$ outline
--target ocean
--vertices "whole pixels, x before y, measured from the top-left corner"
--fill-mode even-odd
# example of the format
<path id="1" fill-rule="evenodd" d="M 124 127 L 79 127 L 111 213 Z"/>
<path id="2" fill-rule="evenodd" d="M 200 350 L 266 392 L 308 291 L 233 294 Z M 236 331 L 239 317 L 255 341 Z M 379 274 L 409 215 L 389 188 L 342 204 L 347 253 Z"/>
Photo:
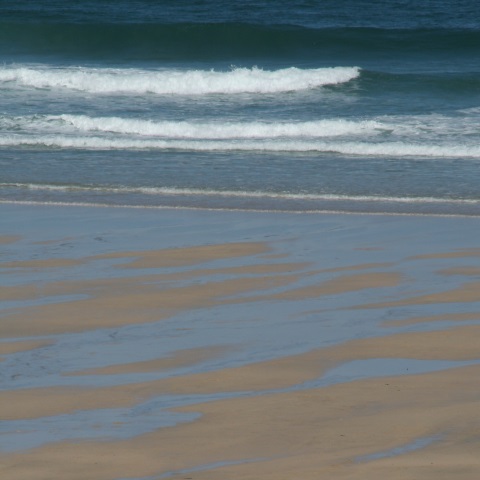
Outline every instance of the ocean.
<path id="1" fill-rule="evenodd" d="M 395 0 L 384 2 L 344 0 L 244 1 L 107 0 L 68 2 L 57 0 L 0 0 L 0 202 L 142 206 L 271 211 L 319 211 L 459 215 L 480 215 L 480 7 L 470 0 L 445 1 Z"/>

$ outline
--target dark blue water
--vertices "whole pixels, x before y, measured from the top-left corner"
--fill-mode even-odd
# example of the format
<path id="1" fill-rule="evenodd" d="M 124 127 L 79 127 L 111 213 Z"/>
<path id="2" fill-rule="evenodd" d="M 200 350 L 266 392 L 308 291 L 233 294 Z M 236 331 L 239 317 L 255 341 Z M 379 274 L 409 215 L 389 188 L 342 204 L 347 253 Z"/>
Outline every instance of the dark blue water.
<path id="1" fill-rule="evenodd" d="M 480 214 L 480 10 L 472 1 L 245 1 L 142 1 L 90 1 L 67 3 L 60 1 L 0 1 L 0 200 L 124 205 L 179 206 L 236 209 L 374 211 L 378 212 Z"/>

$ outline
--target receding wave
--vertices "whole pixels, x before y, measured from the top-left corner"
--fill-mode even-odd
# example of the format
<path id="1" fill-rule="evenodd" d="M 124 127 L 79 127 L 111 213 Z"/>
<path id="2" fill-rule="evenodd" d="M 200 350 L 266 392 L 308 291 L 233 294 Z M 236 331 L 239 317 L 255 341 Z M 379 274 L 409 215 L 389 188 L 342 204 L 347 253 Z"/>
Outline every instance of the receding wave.
<path id="1" fill-rule="evenodd" d="M 70 89 L 92 93 L 111 94 L 121 93 L 138 94 L 155 93 L 153 94 L 184 95 L 258 93 L 275 93 L 302 90 L 347 82 L 359 76 L 361 70 L 357 67 L 338 67 L 311 69 L 302 69 L 293 67 L 270 71 L 257 68 L 235 68 L 229 71 L 199 70 L 159 70 L 68 67 L 67 68 L 12 66 L 2 66 L 0 70 L 0 84 L 13 84 L 24 87 L 43 88 L 57 88 Z"/>
<path id="2" fill-rule="evenodd" d="M 376 143 L 343 141 L 302 140 L 295 139 L 291 140 L 261 139 L 257 141 L 238 139 L 230 139 L 226 141 L 198 140 L 129 139 L 125 138 L 110 138 L 91 136 L 43 135 L 39 136 L 10 134 L 0 137 L 0 146 L 9 147 L 36 147 L 107 150 L 124 149 L 139 150 L 143 149 L 158 150 L 213 151 L 244 151 L 267 152 L 301 152 L 334 153 L 350 155 L 371 156 L 417 157 L 456 158 L 480 158 L 480 145 L 469 146 L 458 144 L 430 145 L 422 143 L 386 142 Z"/>
<path id="3" fill-rule="evenodd" d="M 349 57 L 385 54 L 410 54 L 426 53 L 442 55 L 446 52 L 477 53 L 476 45 L 480 44 L 480 34 L 479 30 L 451 29 L 392 29 L 370 28 L 312 28 L 290 25 L 258 25 L 243 23 L 132 23 L 39 23 L 30 22 L 26 24 L 2 21 L 0 25 L 0 50 L 5 53 L 48 56 L 55 55 L 83 58 L 114 58 L 144 60 L 195 60 L 258 58 L 301 58 Z"/>
<path id="4" fill-rule="evenodd" d="M 154 187 L 142 186 L 137 187 L 127 186 L 114 186 L 42 184 L 28 183 L 0 183 L 0 188 L 12 188 L 38 191 L 92 193 L 117 194 L 139 194 L 156 196 L 191 196 L 272 199 L 322 201 L 346 201 L 403 203 L 462 204 L 480 204 L 480 199 L 423 197 L 419 196 L 400 197 L 376 195 L 353 195 L 318 193 L 298 193 L 263 191 L 249 191 L 215 190 L 191 188 Z"/>

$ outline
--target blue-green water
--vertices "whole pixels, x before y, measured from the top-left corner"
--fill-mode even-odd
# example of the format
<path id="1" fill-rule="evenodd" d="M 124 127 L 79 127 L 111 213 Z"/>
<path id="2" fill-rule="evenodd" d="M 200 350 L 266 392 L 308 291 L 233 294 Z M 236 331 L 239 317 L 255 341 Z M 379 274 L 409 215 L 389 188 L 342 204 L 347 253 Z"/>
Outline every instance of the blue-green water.
<path id="1" fill-rule="evenodd" d="M 243 1 L 78 1 L 0 1 L 0 201 L 18 201 L 163 206 L 188 206 L 225 209 L 322 210 L 458 214 L 480 214 L 480 8 L 472 1 Z"/>

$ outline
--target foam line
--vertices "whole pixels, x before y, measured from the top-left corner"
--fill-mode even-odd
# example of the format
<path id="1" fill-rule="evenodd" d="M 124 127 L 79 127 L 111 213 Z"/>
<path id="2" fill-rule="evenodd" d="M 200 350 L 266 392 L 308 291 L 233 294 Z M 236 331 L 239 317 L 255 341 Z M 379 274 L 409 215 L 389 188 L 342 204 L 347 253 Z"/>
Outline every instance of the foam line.
<path id="1" fill-rule="evenodd" d="M 87 132 L 96 131 L 173 138 L 208 139 L 296 137 L 300 136 L 319 137 L 373 133 L 382 127 L 380 123 L 375 121 L 353 121 L 337 119 L 290 123 L 245 122 L 197 123 L 184 121 L 178 122 L 155 122 L 147 120 L 129 119 L 114 117 L 98 117 L 94 118 L 86 116 L 62 115 L 51 119 L 59 119 L 79 130 Z"/>
<path id="2" fill-rule="evenodd" d="M 36 136 L 11 134 L 0 137 L 0 146 L 31 146 L 57 148 L 90 149 L 104 150 L 127 149 L 174 150 L 201 151 L 246 151 L 269 152 L 305 152 L 334 153 L 365 156 L 422 157 L 453 158 L 480 158 L 480 146 L 476 145 L 471 146 L 450 144 L 438 145 L 430 145 L 423 143 L 406 143 L 401 141 L 376 143 L 346 141 L 342 142 L 302 139 L 283 140 L 265 139 L 254 140 L 230 139 L 225 141 L 199 140 L 181 140 L 110 138 L 91 136 L 76 137 L 63 135 L 40 135 Z"/>
<path id="3" fill-rule="evenodd" d="M 0 188 L 18 188 L 36 191 L 73 192 L 86 193 L 90 192 L 110 194 L 137 194 L 165 196 L 193 196 L 243 198 L 299 200 L 336 201 L 347 201 L 409 203 L 462 204 L 479 204 L 480 200 L 470 199 L 459 199 L 428 197 L 398 197 L 366 195 L 317 194 L 259 191 L 237 191 L 188 188 L 156 187 L 101 186 L 85 185 L 67 185 L 20 183 L 0 183 Z"/>

